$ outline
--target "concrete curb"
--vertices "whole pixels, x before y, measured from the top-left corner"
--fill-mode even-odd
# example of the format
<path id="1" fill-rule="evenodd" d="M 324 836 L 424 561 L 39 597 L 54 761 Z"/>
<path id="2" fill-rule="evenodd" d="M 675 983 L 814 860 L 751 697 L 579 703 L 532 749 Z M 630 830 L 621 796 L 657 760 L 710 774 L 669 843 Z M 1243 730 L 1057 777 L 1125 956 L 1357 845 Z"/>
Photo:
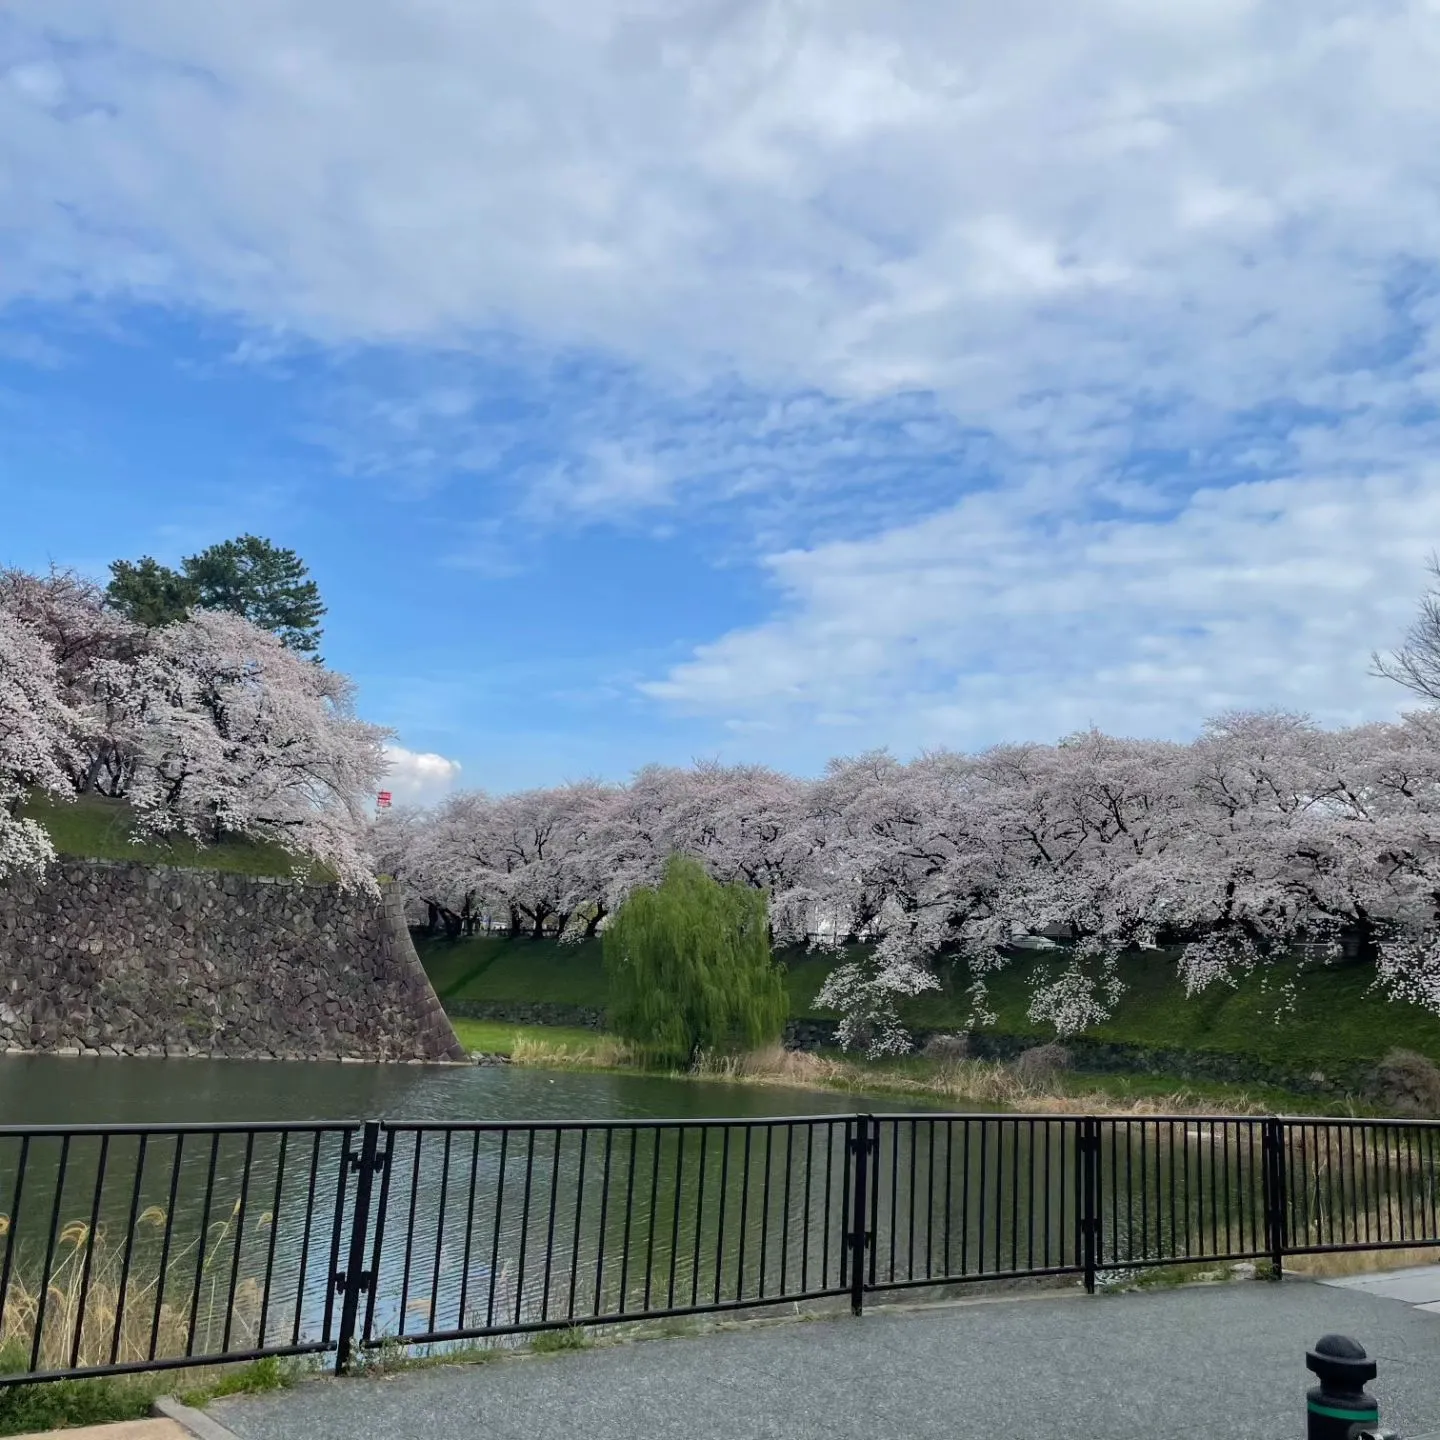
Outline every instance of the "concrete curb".
<path id="1" fill-rule="evenodd" d="M 198 1440 L 238 1440 L 233 1432 L 203 1412 L 184 1405 L 172 1397 L 164 1396 L 155 1399 L 152 1405 L 152 1414 L 172 1421 Z"/>

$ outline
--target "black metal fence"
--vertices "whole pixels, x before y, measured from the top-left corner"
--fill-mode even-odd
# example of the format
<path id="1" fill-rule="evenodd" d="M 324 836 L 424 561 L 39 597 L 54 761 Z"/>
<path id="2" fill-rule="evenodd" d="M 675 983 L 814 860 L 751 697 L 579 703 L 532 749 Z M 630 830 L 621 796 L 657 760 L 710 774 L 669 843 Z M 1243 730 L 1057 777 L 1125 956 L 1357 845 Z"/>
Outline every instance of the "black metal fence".
<path id="1" fill-rule="evenodd" d="M 1440 1123 L 1221 1117 L 1114 1118 L 924 1114 L 601 1123 L 268 1125 L 0 1129 L 0 1383 L 234 1362 L 267 1356 L 330 1355 L 342 1371 L 359 1351 L 389 1344 L 424 1348 L 544 1330 L 840 1299 L 859 1314 L 868 1295 L 973 1282 L 1074 1275 L 1091 1291 L 1107 1273 L 1175 1263 L 1268 1260 L 1278 1274 L 1287 1256 L 1321 1251 L 1440 1246 Z"/>

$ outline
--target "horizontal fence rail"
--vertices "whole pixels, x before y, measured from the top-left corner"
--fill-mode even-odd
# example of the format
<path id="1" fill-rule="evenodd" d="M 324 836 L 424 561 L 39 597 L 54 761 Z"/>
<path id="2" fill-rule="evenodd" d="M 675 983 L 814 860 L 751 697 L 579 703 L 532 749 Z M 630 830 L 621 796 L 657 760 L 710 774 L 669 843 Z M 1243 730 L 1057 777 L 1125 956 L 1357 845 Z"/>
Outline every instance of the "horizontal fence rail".
<path id="1" fill-rule="evenodd" d="M 331 1356 L 342 1371 L 359 1351 L 392 1345 L 440 1351 L 464 1342 L 516 1340 L 546 1330 L 846 1299 L 858 1315 L 868 1295 L 978 1282 L 1073 1276 L 1091 1290 L 1106 1276 L 1175 1263 L 1268 1260 L 1278 1275 L 1287 1255 L 1440 1246 L 1440 1125 L 1434 1122 L 1216 1117 L 1117 1118 L 909 1113 L 746 1119 L 599 1122 L 0 1128 L 0 1384 L 295 1356 Z"/>

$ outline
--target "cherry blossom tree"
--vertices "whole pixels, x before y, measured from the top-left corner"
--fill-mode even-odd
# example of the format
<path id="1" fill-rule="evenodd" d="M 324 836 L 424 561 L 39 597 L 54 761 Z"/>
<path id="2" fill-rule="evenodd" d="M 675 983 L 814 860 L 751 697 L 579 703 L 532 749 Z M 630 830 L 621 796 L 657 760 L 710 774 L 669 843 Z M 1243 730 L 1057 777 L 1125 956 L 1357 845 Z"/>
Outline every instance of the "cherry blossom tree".
<path id="1" fill-rule="evenodd" d="M 674 816 L 686 809 L 689 784 L 685 771 L 675 767 L 648 765 L 636 772 L 629 784 L 618 788 L 595 833 L 602 852 L 606 881 L 605 904 L 612 914 L 629 895 L 642 886 L 655 887 L 661 882 L 668 856 L 677 846 L 679 827 Z"/>
<path id="2" fill-rule="evenodd" d="M 43 577 L 13 568 L 0 570 L 0 608 L 31 625 L 47 646 L 54 663 L 55 682 L 60 699 L 72 709 L 71 744 L 64 763 L 76 792 L 122 795 L 133 771 L 133 757 L 121 737 L 125 717 L 117 711 L 112 687 L 130 688 L 122 673 L 145 650 L 144 632 L 106 608 L 102 588 L 73 570 L 53 566 Z"/>
<path id="3" fill-rule="evenodd" d="M 497 898 L 512 916 L 512 931 L 523 928 L 537 940 L 549 930 L 561 936 L 587 932 L 592 936 L 608 910 L 605 880 L 595 839 L 603 820 L 608 791 L 597 784 L 582 783 L 550 789 L 538 789 L 505 796 L 490 804 L 482 852 L 489 863 L 475 869 L 474 880 L 478 889 Z"/>
<path id="4" fill-rule="evenodd" d="M 772 935 L 802 933 L 806 917 L 795 893 L 808 857 L 808 841 L 802 823 L 806 788 L 800 781 L 765 767 L 750 765 L 727 766 L 714 762 L 701 762 L 686 770 L 647 772 L 663 793 L 658 826 L 659 847 L 647 856 L 647 869 L 664 862 L 670 853 L 692 854 L 722 884 L 740 883 L 767 892 L 771 909 L 770 922 Z"/>
<path id="5" fill-rule="evenodd" d="M 1035 968 L 1030 1015 L 1064 1035 L 1091 1027 L 1112 1011 L 1120 995 L 1120 954 L 1177 947 L 1179 975 L 1192 993 L 1308 949 L 1316 956 L 1369 965 L 1385 992 L 1440 1007 L 1440 837 L 1440 716 L 1418 711 L 1399 722 L 1325 732 L 1304 715 L 1262 710 L 1218 715 L 1192 744 L 1111 737 L 1091 728 L 1057 742 L 999 745 L 973 757 L 938 751 L 905 764 L 882 751 L 836 761 L 813 783 L 746 766 L 645 767 L 624 787 L 567 787 L 507 797 L 457 795 L 406 838 L 408 875 L 461 922 L 481 906 L 510 911 L 514 931 L 593 933 L 634 889 L 656 885 L 670 854 L 691 854 L 717 879 L 769 891 L 774 945 L 805 941 L 839 956 L 817 1001 L 840 1014 L 841 1041 L 883 1055 L 909 1046 L 899 1014 L 906 998 L 936 987 L 941 966 L 968 979 L 973 1025 L 989 1022 L 986 978 L 1017 959 L 1017 942 L 1041 934 L 1065 937 L 1061 964 Z"/>
<path id="6" fill-rule="evenodd" d="M 231 833 L 276 843 L 296 856 L 298 869 L 312 859 L 331 870 L 343 886 L 375 891 L 371 862 L 362 847 L 369 827 L 365 808 L 387 766 L 382 748 L 394 732 L 359 720 L 353 712 L 353 686 L 348 678 L 296 654 L 270 633 L 224 611 L 197 611 L 187 619 L 150 631 L 149 650 L 134 667 L 123 703 L 138 759 L 128 793 L 139 834 L 183 832 L 203 842 Z"/>
<path id="7" fill-rule="evenodd" d="M 817 1003 L 840 1012 L 842 1045 L 865 1044 L 871 1054 L 899 1053 L 909 1046 L 896 1006 L 901 999 L 938 987 L 932 964 L 945 947 L 978 939 L 977 925 L 991 918 L 995 892 L 994 855 L 983 834 L 987 817 L 977 805 L 972 768 L 964 758 L 940 752 L 904 766 L 883 751 L 832 764 L 812 795 L 813 836 L 809 894 L 817 910 L 837 917 L 830 945 L 869 939 L 873 947 L 852 952 L 829 975 Z"/>
<path id="8" fill-rule="evenodd" d="M 76 718 L 60 698 L 58 669 L 53 653 L 38 630 L 7 608 L 0 607 L 0 880 L 13 871 L 39 872 L 54 858 L 53 846 L 42 826 L 19 813 L 36 790 L 54 797 L 67 799 L 73 792 L 65 765 L 72 755 L 71 734 Z"/>

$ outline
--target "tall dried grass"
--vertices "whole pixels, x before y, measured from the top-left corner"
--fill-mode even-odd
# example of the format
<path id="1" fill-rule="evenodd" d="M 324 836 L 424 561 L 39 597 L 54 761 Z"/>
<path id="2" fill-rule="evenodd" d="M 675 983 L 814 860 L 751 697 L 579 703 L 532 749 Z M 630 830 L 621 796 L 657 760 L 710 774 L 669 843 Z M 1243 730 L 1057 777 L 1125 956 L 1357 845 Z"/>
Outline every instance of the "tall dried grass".
<path id="1" fill-rule="evenodd" d="M 1284 1271 L 1316 1278 L 1338 1278 L 1440 1264 L 1440 1246 L 1399 1248 L 1391 1250 L 1357 1250 L 1284 1257 Z"/>
<path id="2" fill-rule="evenodd" d="M 787 1050 L 777 1044 L 745 1055 L 701 1056 L 689 1074 L 735 1082 L 835 1089 L 845 1091 L 916 1094 L 971 1103 L 993 1104 L 1032 1113 L 1136 1115 L 1214 1114 L 1217 1102 L 1181 1089 L 1166 1095 L 1118 1099 L 1099 1090 L 1067 1093 L 1002 1062 L 961 1059 L 947 1060 L 925 1073 L 888 1073 L 829 1056 Z M 1266 1106 L 1242 1096 L 1226 1103 L 1225 1110 L 1238 1115 L 1268 1113 Z"/>
<path id="3" fill-rule="evenodd" d="M 597 1036 L 593 1041 L 577 1043 L 556 1043 L 517 1035 L 510 1057 L 512 1064 L 523 1066 L 596 1069 L 625 1068 L 638 1063 L 633 1051 L 623 1041 L 607 1036 Z"/>
<path id="4" fill-rule="evenodd" d="M 200 1233 L 172 1245 L 162 1273 L 159 1255 L 167 1219 L 163 1209 L 152 1205 L 137 1218 L 134 1233 L 117 1244 L 106 1227 L 75 1219 L 60 1229 L 48 1276 L 32 1256 L 17 1252 L 0 1320 L 0 1347 L 9 1363 L 21 1358 L 25 1368 L 40 1371 L 135 1363 L 184 1355 L 188 1347 L 198 1354 L 218 1351 L 228 1320 L 231 1349 L 253 1348 L 257 1343 L 263 1296 L 259 1279 L 241 1278 L 230 1301 L 230 1273 L 240 1209 L 238 1199 L 229 1217 L 208 1226 L 204 1262 L 199 1261 Z M 282 1322 L 272 1304 L 266 1326 L 273 1334 Z M 257 1231 L 267 1231 L 273 1218 L 266 1212 L 253 1223 Z M 31 1365 L 37 1323 L 41 1326 L 39 1351 Z M 8 1217 L 0 1216 L 0 1236 L 9 1231 Z M 193 1345 L 190 1325 L 192 1305 L 196 1310 Z M 196 1301 L 197 1262 L 199 1267 L 199 1297 Z"/>

